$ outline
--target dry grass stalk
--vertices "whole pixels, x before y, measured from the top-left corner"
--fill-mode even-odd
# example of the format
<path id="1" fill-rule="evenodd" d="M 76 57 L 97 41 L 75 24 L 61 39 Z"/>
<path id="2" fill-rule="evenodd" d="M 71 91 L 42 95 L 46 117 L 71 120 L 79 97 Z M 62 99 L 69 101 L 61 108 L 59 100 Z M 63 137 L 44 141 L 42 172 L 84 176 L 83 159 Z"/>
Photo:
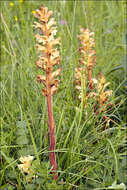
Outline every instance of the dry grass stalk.
<path id="1" fill-rule="evenodd" d="M 54 152 L 56 144 L 55 129 L 55 124 L 53 116 L 52 101 L 52 95 L 53 95 L 57 92 L 60 80 L 56 77 L 60 75 L 61 71 L 61 69 L 59 69 L 55 71 L 53 71 L 53 66 L 58 64 L 60 63 L 60 59 L 59 52 L 55 46 L 61 44 L 59 43 L 60 39 L 60 38 L 55 39 L 55 36 L 57 32 L 55 25 L 56 23 L 54 18 L 49 18 L 51 17 L 53 13 L 52 11 L 48 11 L 48 7 L 40 7 L 40 9 L 35 11 L 35 12 L 34 16 L 40 21 L 38 22 L 34 22 L 34 26 L 41 31 L 43 35 L 37 34 L 35 36 L 38 43 L 36 46 L 37 48 L 41 53 L 39 60 L 35 63 L 37 67 L 42 69 L 45 73 L 45 75 L 37 75 L 37 81 L 41 83 L 43 83 L 44 87 L 42 90 L 42 95 L 46 97 L 47 101 L 48 115 L 48 122 L 50 141 L 50 150 L 51 152 L 49 153 L 50 163 L 52 167 L 52 172 L 54 175 L 54 177 L 55 181 L 58 177 L 57 170 L 57 165 L 55 152 Z"/>

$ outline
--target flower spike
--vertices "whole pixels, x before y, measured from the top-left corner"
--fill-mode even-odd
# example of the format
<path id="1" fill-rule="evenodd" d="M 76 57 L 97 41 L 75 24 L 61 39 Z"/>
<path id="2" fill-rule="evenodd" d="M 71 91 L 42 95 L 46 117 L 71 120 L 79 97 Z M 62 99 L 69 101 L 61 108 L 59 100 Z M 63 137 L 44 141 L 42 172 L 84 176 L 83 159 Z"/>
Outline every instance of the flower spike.
<path id="1" fill-rule="evenodd" d="M 84 109 L 86 109 L 87 105 L 87 103 L 89 100 L 90 98 L 93 102 L 94 106 L 93 111 L 95 115 L 97 115 L 101 112 L 106 113 L 108 110 L 109 106 L 112 106 L 112 103 L 108 104 L 106 104 L 108 100 L 109 96 L 113 95 L 112 94 L 112 90 L 106 90 L 106 86 L 107 88 L 110 84 L 108 81 L 106 84 L 106 80 L 102 74 L 100 73 L 98 77 L 98 81 L 96 78 L 92 78 L 92 70 L 96 63 L 96 55 L 94 37 L 94 33 L 89 30 L 90 29 L 85 29 L 81 28 L 80 31 L 80 35 L 78 35 L 78 37 L 80 41 L 81 47 L 79 48 L 79 52 L 81 56 L 81 57 L 79 60 L 79 62 L 80 66 L 75 69 L 75 78 L 74 82 L 76 86 L 76 88 L 79 92 L 79 96 L 78 97 L 80 100 L 81 101 L 83 96 Z M 106 115 L 104 115 L 103 118 L 105 122 L 105 125 L 108 126 L 109 124 L 110 119 L 106 120 Z M 87 111 L 84 112 L 87 114 Z"/>
<path id="2" fill-rule="evenodd" d="M 38 22 L 34 22 L 35 29 L 39 28 L 41 30 L 42 34 L 43 35 L 37 34 L 35 36 L 37 42 L 36 46 L 37 50 L 42 54 L 39 56 L 39 60 L 35 62 L 37 68 L 41 68 L 45 74 L 46 75 L 37 75 L 37 80 L 38 82 L 43 84 L 45 86 L 42 90 L 42 94 L 44 97 L 45 95 L 47 100 L 48 116 L 49 138 L 50 136 L 50 151 L 49 155 L 50 163 L 52 167 L 52 172 L 54 175 L 54 179 L 56 180 L 58 176 L 57 171 L 57 165 L 55 151 L 54 153 L 56 143 L 55 134 L 55 124 L 53 116 L 52 103 L 52 95 L 53 95 L 57 92 L 59 85 L 60 81 L 57 77 L 61 75 L 61 70 L 60 68 L 55 71 L 53 71 L 53 66 L 59 64 L 60 62 L 60 57 L 59 52 L 55 46 L 60 44 L 60 38 L 55 38 L 57 32 L 57 28 L 55 26 L 56 23 L 54 18 L 51 18 L 51 17 L 53 13 L 52 11 L 49 11 L 47 7 L 42 7 L 42 5 L 38 11 L 38 9 L 36 10 L 34 16 L 40 21 Z"/>
<path id="3" fill-rule="evenodd" d="M 80 39 L 81 47 L 79 48 L 79 52 L 82 56 L 79 61 L 81 65 L 82 64 L 85 65 L 87 69 L 88 75 L 88 79 L 89 87 L 92 91 L 93 88 L 91 78 L 91 71 L 93 68 L 96 62 L 96 54 L 95 47 L 94 36 L 94 32 L 90 32 L 90 30 L 89 29 L 85 29 L 81 28 L 80 31 L 80 33 L 82 34 L 78 35 L 79 41 Z"/>

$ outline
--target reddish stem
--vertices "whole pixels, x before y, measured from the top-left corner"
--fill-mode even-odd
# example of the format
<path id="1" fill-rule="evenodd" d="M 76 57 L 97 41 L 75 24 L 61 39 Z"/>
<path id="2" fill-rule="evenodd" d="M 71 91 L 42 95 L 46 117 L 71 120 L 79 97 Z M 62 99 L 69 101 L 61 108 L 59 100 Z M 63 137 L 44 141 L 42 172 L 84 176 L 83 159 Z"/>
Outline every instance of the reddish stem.
<path id="1" fill-rule="evenodd" d="M 51 86 L 51 78 L 52 66 L 50 62 L 50 56 L 49 51 L 50 53 L 50 48 L 48 43 L 46 43 L 47 53 L 47 58 L 48 62 L 47 63 L 47 68 L 50 69 L 46 71 L 46 79 L 47 95 L 47 100 L 48 116 L 48 125 L 49 131 L 50 145 L 50 149 L 49 158 L 52 169 L 52 173 L 54 174 L 54 179 L 55 181 L 58 177 L 57 170 L 56 172 L 57 168 L 56 155 L 54 151 L 55 149 L 56 144 L 55 129 L 55 125 L 53 115 L 52 103 Z M 49 36 L 48 31 L 46 26 L 46 22 L 44 25 L 45 29 L 45 34 L 48 38 Z"/>
<path id="2" fill-rule="evenodd" d="M 89 87 L 92 91 L 93 90 L 93 86 L 91 80 L 91 69 L 88 68 L 88 79 Z"/>
<path id="3" fill-rule="evenodd" d="M 54 179 L 55 181 L 58 177 L 58 175 L 56 171 L 57 169 L 57 165 L 55 152 L 54 152 L 56 144 L 55 133 L 55 125 L 53 117 L 52 102 L 52 100 L 51 93 L 47 96 L 47 100 L 48 114 L 48 125 L 49 129 L 50 145 L 50 150 L 51 152 L 49 154 L 50 163 L 52 167 L 52 173 L 54 173 Z"/>

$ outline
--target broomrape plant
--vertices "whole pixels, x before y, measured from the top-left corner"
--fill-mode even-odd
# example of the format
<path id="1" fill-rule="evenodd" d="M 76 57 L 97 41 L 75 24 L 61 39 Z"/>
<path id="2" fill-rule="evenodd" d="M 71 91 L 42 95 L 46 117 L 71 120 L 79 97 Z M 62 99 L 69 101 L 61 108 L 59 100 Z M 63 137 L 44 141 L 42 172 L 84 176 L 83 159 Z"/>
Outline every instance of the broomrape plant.
<path id="1" fill-rule="evenodd" d="M 84 90 L 88 86 L 89 86 L 89 89 L 92 90 L 93 88 L 93 82 L 95 82 L 95 78 L 94 80 L 92 80 L 91 73 L 93 68 L 96 63 L 96 55 L 95 46 L 94 37 L 94 33 L 89 31 L 90 30 L 81 28 L 80 31 L 80 33 L 82 34 L 78 35 L 78 37 L 80 41 L 81 47 L 79 48 L 79 52 L 81 56 L 80 60 L 79 58 L 79 64 L 82 65 L 75 69 L 75 78 L 74 82 L 76 85 L 76 89 L 78 89 L 80 93 L 79 96 L 80 101 L 83 95 L 82 92 L 82 85 Z M 85 98 L 85 102 L 86 102 L 88 97 L 86 95 Z M 89 84 L 87 86 L 87 81 L 88 83 Z"/>
<path id="2" fill-rule="evenodd" d="M 93 89 L 92 85 L 91 76 L 91 71 L 94 66 L 96 62 L 96 52 L 94 48 L 95 48 L 94 35 L 94 33 L 89 31 L 89 29 L 85 29 L 81 28 L 80 31 L 81 34 L 78 37 L 80 41 L 81 45 L 81 47 L 79 49 L 79 53 L 83 55 L 82 56 L 80 60 L 79 59 L 80 64 L 84 64 L 86 66 L 87 70 L 88 78 L 89 88 L 92 89 Z"/>
<path id="3" fill-rule="evenodd" d="M 97 115 L 101 112 L 107 112 L 109 106 L 112 106 L 112 103 L 108 104 L 106 104 L 107 101 L 109 96 L 112 95 L 112 90 L 106 90 L 106 87 L 110 85 L 110 82 L 106 83 L 106 79 L 104 77 L 101 73 L 99 73 L 98 78 L 98 80 L 94 78 L 92 78 L 92 70 L 96 63 L 96 55 L 94 37 L 94 33 L 89 30 L 90 29 L 85 29 L 81 28 L 80 31 L 80 33 L 82 34 L 78 35 L 78 37 L 80 41 L 81 47 L 79 48 L 79 52 L 82 56 L 79 60 L 79 64 L 84 66 L 85 67 L 81 67 L 81 66 L 75 69 L 75 78 L 74 82 L 76 85 L 76 89 L 80 92 L 79 97 L 80 101 L 81 100 L 83 96 L 84 105 L 84 109 L 86 108 L 87 104 L 89 98 L 93 98 L 94 105 L 94 109 L 93 112 Z M 108 118 L 104 115 L 103 120 L 104 118 L 106 127 L 109 126 L 110 119 Z M 82 94 L 84 93 L 84 90 L 86 90 L 86 95 Z M 83 92 L 82 90 L 83 87 Z"/>
<path id="4" fill-rule="evenodd" d="M 50 141 L 50 148 L 49 157 L 55 181 L 58 177 L 57 170 L 57 165 L 55 151 L 56 142 L 55 131 L 55 124 L 53 116 L 52 101 L 52 96 L 57 92 L 60 80 L 56 77 L 61 74 L 61 69 L 53 70 L 54 65 L 60 64 L 60 59 L 59 52 L 56 47 L 56 45 L 60 45 L 60 38 L 55 38 L 57 32 L 55 19 L 51 17 L 53 13 L 52 11 L 48 11 L 48 7 L 41 7 L 35 11 L 34 15 L 40 22 L 34 22 L 34 27 L 40 31 L 35 35 L 37 43 L 36 45 L 37 49 L 40 53 L 39 58 L 35 63 L 37 67 L 42 69 L 45 75 L 37 75 L 37 81 L 45 86 L 42 90 L 42 95 L 46 97 L 47 102 L 48 118 L 49 135 Z M 94 106 L 93 112 L 96 116 L 101 112 L 105 112 L 108 106 L 105 104 L 108 98 L 112 94 L 112 90 L 106 90 L 106 88 L 111 83 L 105 83 L 106 81 L 102 74 L 99 75 L 98 80 L 92 77 L 92 70 L 96 63 L 96 53 L 95 48 L 94 33 L 89 30 L 90 29 L 85 29 L 81 28 L 78 37 L 80 41 L 81 47 L 79 48 L 79 52 L 81 56 L 79 60 L 80 65 L 83 65 L 84 67 L 79 66 L 75 71 L 75 79 L 74 83 L 76 84 L 76 88 L 80 91 L 79 98 L 81 100 L 83 96 L 84 106 L 85 109 L 89 98 L 93 98 Z M 84 98 L 84 88 L 86 90 L 86 94 Z M 106 121 L 108 125 L 110 120 Z M 104 120 L 106 117 L 104 114 Z M 82 89 L 83 86 L 83 91 Z"/>
<path id="5" fill-rule="evenodd" d="M 58 177 L 58 175 L 56 171 L 57 169 L 57 165 L 55 151 L 56 142 L 55 131 L 55 124 L 53 116 L 52 101 L 52 96 L 57 92 L 60 80 L 56 78 L 56 77 L 60 75 L 61 71 L 61 69 L 59 69 L 55 71 L 53 71 L 53 66 L 58 64 L 60 63 L 60 59 L 59 52 L 55 46 L 60 44 L 60 38 L 55 38 L 57 31 L 55 25 L 56 24 L 55 19 L 51 17 L 53 13 L 52 11 L 48 11 L 48 7 L 40 7 L 40 9 L 35 11 L 34 16 L 40 21 L 38 22 L 34 22 L 34 24 L 35 28 L 41 30 L 42 34 L 43 35 L 37 34 L 36 33 L 37 46 L 36 44 L 37 50 L 41 51 L 41 55 L 39 56 L 39 60 L 35 62 L 36 66 L 44 71 L 45 75 L 37 75 L 37 81 L 43 84 L 45 86 L 42 90 L 42 95 L 46 97 L 47 101 L 48 119 L 49 134 L 50 140 L 50 151 L 49 155 L 50 163 L 52 167 L 52 172 L 54 176 L 55 181 Z"/>
<path id="6" fill-rule="evenodd" d="M 102 3 L 82 1 L 63 1 L 54 3 L 51 1 L 44 1 L 45 6 L 40 6 L 41 1 L 29 1 L 19 0 L 17 1 L 5 1 L 1 10 L 1 17 L 2 21 L 1 30 L 2 37 L 1 66 L 2 70 L 0 79 L 1 89 L 1 113 L 0 117 L 1 125 L 0 137 L 1 135 L 0 174 L 0 189 L 4 190 L 17 189 L 36 190 L 47 189 L 66 190 L 89 189 L 126 189 L 125 183 L 126 157 L 126 115 L 126 106 L 125 87 L 126 79 L 120 78 L 121 74 L 118 67 L 113 69 L 114 65 L 124 64 L 125 60 L 122 58 L 125 53 L 125 39 L 121 39 L 124 33 L 123 25 L 124 3 L 112 3 L 106 1 Z M 87 28 L 81 28 L 77 34 L 77 23 L 84 24 Z M 63 48 L 60 47 L 60 39 L 57 32 L 57 23 L 62 42 Z M 34 43 L 33 34 L 35 37 L 37 55 L 33 47 Z M 48 8 L 49 6 L 57 13 L 53 17 L 53 12 Z M 61 70 L 62 66 L 64 75 L 60 80 Z M 42 113 L 40 114 L 40 102 L 42 100 Z M 46 104 L 46 114 L 47 121 L 45 124 L 45 102 Z M 98 65 L 96 59 L 103 61 Z M 34 32 L 30 23 L 34 24 Z M 59 48 L 62 52 L 62 61 L 61 58 Z M 53 110 L 53 102 L 55 105 L 56 110 Z M 79 48 L 77 45 L 77 38 L 79 42 Z M 35 68 L 33 72 L 31 63 Z M 58 92 L 61 85 L 61 93 Z M 39 84 L 39 95 L 37 87 Z M 98 69 L 103 70 L 98 73 Z M 111 71 L 116 70 L 116 74 Z M 104 77 L 103 73 L 108 73 Z M 64 62 L 63 66 L 59 63 Z M 72 85 L 67 89 L 69 84 Z M 94 35 L 92 27 L 95 31 Z M 36 75 L 33 81 L 34 74 Z"/>

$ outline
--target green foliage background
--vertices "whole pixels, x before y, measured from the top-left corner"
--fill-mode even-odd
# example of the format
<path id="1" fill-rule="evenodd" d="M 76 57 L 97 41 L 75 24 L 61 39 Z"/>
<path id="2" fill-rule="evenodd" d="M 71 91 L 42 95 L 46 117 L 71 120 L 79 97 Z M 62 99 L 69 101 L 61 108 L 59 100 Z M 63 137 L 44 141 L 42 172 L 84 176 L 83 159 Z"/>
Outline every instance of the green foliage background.
<path id="1" fill-rule="evenodd" d="M 1 84 L 1 152 L 0 159 L 1 165 L 0 177 L 1 189 L 58 189 L 111 189 L 110 186 L 115 182 L 114 188 L 124 189 L 122 186 L 119 188 L 119 184 L 123 183 L 126 184 L 126 151 L 125 146 L 126 140 L 125 129 L 127 118 L 125 114 L 127 110 L 126 95 L 127 89 L 126 42 L 126 14 L 125 9 L 126 3 L 123 1 L 23 1 L 21 4 L 19 1 L 1 1 L 1 61 L 0 86 Z M 61 49 L 60 47 L 62 73 L 61 80 L 61 84 L 58 92 L 54 97 L 53 109 L 56 126 L 57 145 L 56 147 L 59 175 L 58 184 L 52 182 L 52 178 L 49 174 L 50 167 L 48 157 L 48 144 L 47 131 L 48 133 L 47 119 L 46 100 L 41 94 L 41 85 L 36 82 L 36 77 L 37 71 L 34 63 L 37 58 L 33 24 L 35 20 L 32 11 L 39 8 L 42 4 L 52 10 L 57 23 L 58 34 L 61 38 Z M 101 130 L 102 124 L 100 117 L 94 119 L 91 106 L 88 106 L 88 116 L 84 118 L 82 107 L 77 111 L 75 109 L 79 104 L 75 89 L 73 85 L 74 71 L 78 64 L 79 56 L 78 52 L 79 44 L 77 37 L 80 27 L 88 28 L 95 33 L 95 37 L 97 57 L 97 63 L 93 74 L 95 78 L 98 72 L 102 72 L 111 84 L 110 86 L 113 91 L 112 100 L 117 104 L 110 116 L 115 120 L 115 124 L 112 124 L 111 128 L 105 130 Z M 22 176 L 17 167 L 19 157 L 23 155 L 34 155 L 37 161 L 33 165 L 39 176 L 38 180 L 33 180 L 33 184 L 23 180 Z M 14 2 L 14 6 L 10 6 L 10 2 Z M 95 125 L 98 120 L 98 126 Z"/>

